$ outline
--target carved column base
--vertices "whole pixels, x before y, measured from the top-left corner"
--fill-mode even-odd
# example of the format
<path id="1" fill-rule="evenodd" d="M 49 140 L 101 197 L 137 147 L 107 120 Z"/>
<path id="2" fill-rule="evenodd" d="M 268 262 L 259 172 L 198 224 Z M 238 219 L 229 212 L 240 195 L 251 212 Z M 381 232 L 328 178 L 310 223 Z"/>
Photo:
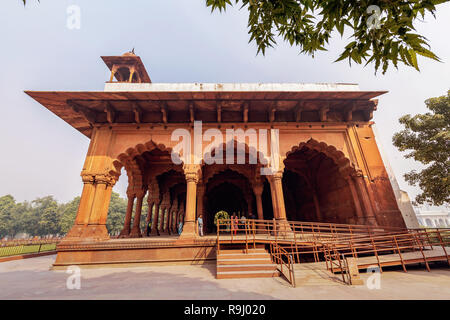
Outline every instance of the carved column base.
<path id="1" fill-rule="evenodd" d="M 130 233 L 129 236 L 131 238 L 141 238 L 142 236 L 142 232 L 141 234 L 140 228 L 133 228 Z"/>
<path id="2" fill-rule="evenodd" d="M 278 237 L 284 237 L 288 238 L 290 237 L 294 237 L 294 233 L 292 231 L 291 227 L 287 221 L 286 219 L 277 219 L 276 222 L 276 231 L 275 231 Z"/>
<path id="3" fill-rule="evenodd" d="M 160 234 L 158 230 L 153 228 L 152 229 L 150 233 L 150 236 L 160 236 Z"/>
<path id="4" fill-rule="evenodd" d="M 108 232 L 105 225 L 74 225 L 62 241 L 104 241 L 110 239 Z"/>
<path id="5" fill-rule="evenodd" d="M 125 226 L 124 230 L 123 228 L 118 237 L 119 238 L 128 238 L 130 235 L 130 230 L 129 226 L 127 229 Z"/>
<path id="6" fill-rule="evenodd" d="M 183 230 L 179 238 L 182 239 L 192 239 L 197 237 L 195 227 L 195 222 L 191 221 L 187 222 L 183 225 Z"/>

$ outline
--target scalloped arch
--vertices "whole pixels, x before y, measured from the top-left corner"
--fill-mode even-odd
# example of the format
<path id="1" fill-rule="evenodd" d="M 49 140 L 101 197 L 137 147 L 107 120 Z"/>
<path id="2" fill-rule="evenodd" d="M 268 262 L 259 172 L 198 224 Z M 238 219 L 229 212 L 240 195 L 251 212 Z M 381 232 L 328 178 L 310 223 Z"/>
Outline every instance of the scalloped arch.
<path id="1" fill-rule="evenodd" d="M 143 187 L 143 174 L 135 158 L 145 152 L 150 152 L 154 150 L 166 151 L 170 154 L 173 148 L 167 147 L 163 144 L 158 144 L 151 140 L 145 143 L 140 143 L 133 147 L 128 147 L 125 151 L 121 153 L 112 161 L 114 169 L 111 172 L 117 176 L 120 176 L 122 167 L 125 167 L 129 181 L 129 188 L 133 189 L 137 189 Z"/>
<path id="2" fill-rule="evenodd" d="M 286 159 L 292 154 L 300 150 L 305 147 L 316 151 L 324 154 L 331 159 L 332 159 L 335 164 L 341 169 L 348 169 L 352 171 L 356 171 L 355 165 L 347 158 L 343 152 L 339 150 L 335 147 L 331 145 L 329 145 L 324 142 L 320 142 L 312 138 L 310 138 L 307 142 L 302 142 L 298 145 L 291 148 L 291 150 L 286 153 Z"/>

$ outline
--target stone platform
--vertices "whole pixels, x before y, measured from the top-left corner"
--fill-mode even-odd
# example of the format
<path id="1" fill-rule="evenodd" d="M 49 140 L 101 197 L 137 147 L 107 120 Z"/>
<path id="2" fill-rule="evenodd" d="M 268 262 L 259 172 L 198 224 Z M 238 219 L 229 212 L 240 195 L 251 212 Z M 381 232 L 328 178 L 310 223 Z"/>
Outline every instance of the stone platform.
<path id="1" fill-rule="evenodd" d="M 59 268 L 71 265 L 106 265 L 140 263 L 148 263 L 201 264 L 216 259 L 215 247 L 216 245 L 216 236 L 197 237 L 192 239 L 181 239 L 177 236 L 163 236 L 143 238 L 123 239 L 112 239 L 104 241 L 78 241 L 74 242 L 66 241 L 62 241 L 57 247 L 57 257 L 52 267 Z"/>

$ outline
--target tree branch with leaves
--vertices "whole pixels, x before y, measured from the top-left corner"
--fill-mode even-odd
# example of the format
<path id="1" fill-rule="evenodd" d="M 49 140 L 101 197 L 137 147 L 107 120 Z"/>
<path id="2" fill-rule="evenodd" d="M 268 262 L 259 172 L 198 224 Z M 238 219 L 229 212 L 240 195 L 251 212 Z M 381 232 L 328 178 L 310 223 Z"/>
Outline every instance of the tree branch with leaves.
<path id="1" fill-rule="evenodd" d="M 255 41 L 257 48 L 257 54 L 265 54 L 266 49 L 277 44 L 276 37 L 280 37 L 291 45 L 299 47 L 300 52 L 314 57 L 316 52 L 325 50 L 334 31 L 338 32 L 342 37 L 348 29 L 351 34 L 350 40 L 336 61 L 347 59 L 349 63 L 366 64 L 374 63 L 375 72 L 381 68 L 384 75 L 390 65 L 398 68 L 399 62 L 419 70 L 417 54 L 440 62 L 437 55 L 432 52 L 427 39 L 415 31 L 414 23 L 420 19 L 424 19 L 427 13 L 435 17 L 436 5 L 448 1 L 436 0 L 413 0 L 409 1 L 399 0 L 362 1 L 339 0 L 326 1 L 322 0 L 234 0 L 235 4 L 239 4 L 249 12 L 248 23 L 249 42 Z M 225 11 L 229 6 L 233 6 L 232 0 L 206 0 L 206 5 L 214 11 Z M 376 12 L 370 9 L 376 6 L 380 11 L 380 15 L 376 15 L 376 25 L 370 23 Z"/>

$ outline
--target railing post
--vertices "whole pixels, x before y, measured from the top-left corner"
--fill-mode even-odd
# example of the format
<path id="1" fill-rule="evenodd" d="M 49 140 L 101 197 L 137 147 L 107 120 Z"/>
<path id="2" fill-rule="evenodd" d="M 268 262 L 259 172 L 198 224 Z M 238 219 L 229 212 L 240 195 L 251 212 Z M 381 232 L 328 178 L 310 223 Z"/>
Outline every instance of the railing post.
<path id="1" fill-rule="evenodd" d="M 217 254 L 220 254 L 220 239 L 219 241 L 220 235 L 219 237 L 220 233 L 220 219 L 218 219 L 217 222 Z"/>
<path id="2" fill-rule="evenodd" d="M 419 246 L 419 248 L 422 254 L 428 273 L 429 272 L 431 271 L 428 263 L 426 259 L 426 257 L 421 246 Z M 415 238 L 418 235 L 414 235 Z"/>
<path id="3" fill-rule="evenodd" d="M 372 245 L 375 255 L 377 259 L 378 264 L 380 271 L 380 273 L 382 273 L 382 269 L 379 258 L 375 243 L 372 236 L 370 236 Z"/>
<path id="4" fill-rule="evenodd" d="M 296 287 L 296 281 L 295 274 L 295 270 L 294 266 L 296 265 L 292 264 L 292 273 L 293 283 L 293 287 Z M 291 258 L 292 260 L 292 255 L 290 256 Z"/>
<path id="5" fill-rule="evenodd" d="M 450 260 L 449 256 L 446 251 L 445 246 L 445 244 L 443 240 L 441 235 L 440 230 L 435 231 L 437 232 L 440 243 L 442 247 L 448 263 L 450 267 Z"/>
<path id="6" fill-rule="evenodd" d="M 404 272 L 407 272 L 406 267 L 403 260 L 399 247 L 396 236 L 394 235 L 393 237 L 397 250 L 400 260 L 401 261 Z"/>

